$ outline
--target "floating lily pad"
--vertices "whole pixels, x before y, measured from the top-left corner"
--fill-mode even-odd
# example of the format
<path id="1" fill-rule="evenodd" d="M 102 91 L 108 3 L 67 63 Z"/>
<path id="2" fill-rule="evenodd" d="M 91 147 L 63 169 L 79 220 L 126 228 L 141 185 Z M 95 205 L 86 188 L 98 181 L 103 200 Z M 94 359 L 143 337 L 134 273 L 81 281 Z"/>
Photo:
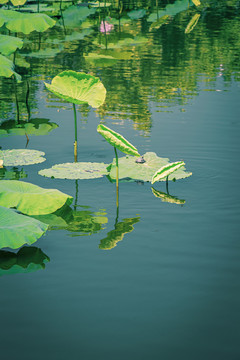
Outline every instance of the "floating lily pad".
<path id="1" fill-rule="evenodd" d="M 11 150 L 0 150 L 0 158 L 3 159 L 3 166 L 7 166 L 30 165 L 44 162 L 46 159 L 42 157 L 45 153 L 40 151 L 27 149 L 13 149 Z"/>
<path id="2" fill-rule="evenodd" d="M 144 9 L 140 9 L 136 10 L 132 10 L 132 11 L 127 13 L 127 14 L 132 20 L 136 20 L 141 18 L 145 16 L 146 14 L 146 10 Z"/>
<path id="3" fill-rule="evenodd" d="M 9 275 L 19 273 L 27 273 L 45 268 L 45 264 L 50 261 L 48 256 L 42 252 L 42 250 L 36 247 L 23 246 L 17 253 L 9 251 L 3 250 L 0 251 L 0 276 L 5 275 Z"/>
<path id="4" fill-rule="evenodd" d="M 25 244 L 29 244 L 30 245 L 36 241 L 47 231 L 48 225 L 45 224 L 35 219 L 17 213 L 13 210 L 0 206 L 0 248 L 8 247 L 14 249 L 18 248 Z"/>
<path id="5" fill-rule="evenodd" d="M 0 77 L 6 77 L 8 78 L 14 75 L 17 81 L 20 82 L 21 80 L 21 76 L 17 73 L 14 70 L 14 66 L 13 62 L 6 57 L 0 54 Z"/>
<path id="6" fill-rule="evenodd" d="M 159 157 L 153 152 L 148 152 L 143 155 L 145 162 L 143 163 L 136 163 L 136 158 L 131 156 L 127 156 L 125 157 L 119 158 L 119 179 L 127 178 L 136 180 L 147 181 L 151 182 L 153 176 L 158 169 L 170 163 L 168 158 L 163 158 Z M 170 175 L 169 174 L 168 180 L 175 180 L 182 179 L 188 177 L 193 174 L 189 172 L 186 172 L 184 167 L 182 167 Z M 115 158 L 113 163 L 108 166 L 109 173 L 109 177 L 112 179 L 116 179 L 116 169 Z M 164 181 L 167 179 L 162 179 L 159 181 Z"/>
<path id="7" fill-rule="evenodd" d="M 70 71 L 64 71 L 59 74 L 53 78 L 51 84 L 45 83 L 46 87 L 57 96 L 69 102 L 76 104 L 81 104 L 86 103 L 90 105 L 95 108 L 97 108 L 102 105 L 105 100 L 106 94 L 106 90 L 99 78 L 93 76 L 82 72 L 77 72 L 69 70 Z"/>
<path id="8" fill-rule="evenodd" d="M 134 218 L 130 218 L 124 219 L 116 224 L 114 229 L 107 233 L 107 237 L 101 240 L 100 243 L 99 248 L 103 250 L 110 250 L 116 246 L 119 241 L 123 240 L 124 235 L 133 231 L 134 229 L 133 225 L 140 221 L 140 217 L 136 217 Z"/>
<path id="9" fill-rule="evenodd" d="M 53 213 L 64 205 L 70 205 L 72 201 L 72 197 L 56 189 L 45 189 L 33 184 L 25 182 L 12 180 L 2 180 L 0 183 L 0 205 L 9 208 L 15 208 L 25 214 L 30 215 L 37 215 Z"/>
<path id="10" fill-rule="evenodd" d="M 83 162 L 78 162 L 76 163 L 69 163 L 57 164 L 48 169 L 44 169 L 39 171 L 40 175 L 53 178 L 66 179 L 91 179 L 103 177 L 103 176 L 108 174 L 107 167 L 108 165 L 103 163 Z"/>
<path id="11" fill-rule="evenodd" d="M 172 203 L 181 205 L 185 204 L 185 200 L 181 199 L 178 199 L 177 197 L 169 195 L 169 194 L 162 192 L 157 190 L 152 187 L 152 192 L 155 197 L 159 198 L 164 202 Z"/>
<path id="12" fill-rule="evenodd" d="M 14 52 L 15 52 L 17 48 L 20 49 L 22 48 L 23 44 L 23 40 L 20 39 L 16 37 L 5 35 L 0 35 L 0 53 L 3 55 L 8 56 Z"/>
<path id="13" fill-rule="evenodd" d="M 14 120 L 9 120 L 5 121 L 0 124 L 0 137 L 10 135 L 20 135 L 25 136 L 26 134 L 29 135 L 33 135 L 38 136 L 47 134 L 54 129 L 55 129 L 59 126 L 55 123 L 49 122 L 49 119 L 35 118 L 27 122 L 25 121 L 21 121 L 17 122 Z"/>
<path id="14" fill-rule="evenodd" d="M 10 31 L 15 32 L 21 32 L 25 34 L 29 34 L 33 31 L 44 32 L 49 28 L 55 25 L 56 21 L 47 15 L 38 13 L 33 14 L 29 13 L 23 13 L 18 11 L 10 10 L 4 10 L 0 9 L 0 27 L 5 23 L 5 25 Z"/>

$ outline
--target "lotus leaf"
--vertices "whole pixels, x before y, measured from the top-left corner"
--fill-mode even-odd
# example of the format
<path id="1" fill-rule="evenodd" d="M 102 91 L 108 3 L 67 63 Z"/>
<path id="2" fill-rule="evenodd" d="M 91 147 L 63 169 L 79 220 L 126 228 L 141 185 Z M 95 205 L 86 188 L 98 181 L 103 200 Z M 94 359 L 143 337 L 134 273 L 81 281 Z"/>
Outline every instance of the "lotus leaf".
<path id="1" fill-rule="evenodd" d="M 195 6 L 200 6 L 201 4 L 202 3 L 198 0 L 192 0 L 192 2 L 193 2 Z"/>
<path id="2" fill-rule="evenodd" d="M 19 121 L 17 124 L 15 120 L 10 120 L 3 122 L 0 126 L 0 138 L 1 136 L 1 130 L 3 130 L 4 131 L 2 136 L 11 135 L 26 135 L 26 133 L 29 135 L 34 135 L 38 136 L 47 134 L 54 129 L 55 129 L 59 126 L 55 123 L 53 123 L 49 122 L 49 119 L 34 118 L 27 122 L 25 121 Z"/>
<path id="3" fill-rule="evenodd" d="M 46 87 L 57 96 L 69 102 L 76 104 L 81 104 L 86 103 L 90 105 L 95 108 L 97 108 L 102 105 L 105 100 L 106 94 L 106 89 L 98 78 L 91 75 L 80 72 L 70 71 L 64 71 L 53 78 L 51 84 L 45 83 Z"/>
<path id="4" fill-rule="evenodd" d="M 140 9 L 136 10 L 133 10 L 130 12 L 126 14 L 133 20 L 136 20 L 141 18 L 145 16 L 146 14 L 146 10 L 144 9 Z"/>
<path id="5" fill-rule="evenodd" d="M 0 5 L 6 4 L 8 1 L 9 0 L 0 0 Z"/>
<path id="6" fill-rule="evenodd" d="M 7 166 L 30 165 L 44 162 L 46 159 L 42 157 L 46 153 L 39 151 L 35 150 L 23 149 L 14 149 L 10 150 L 0 150 L 0 158 L 3 159 L 3 166 Z"/>
<path id="7" fill-rule="evenodd" d="M 133 231 L 134 229 L 133 225 L 140 221 L 140 217 L 134 217 L 136 218 L 131 218 L 123 219 L 123 221 L 119 222 L 115 225 L 115 229 L 114 229 L 107 233 L 107 237 L 101 240 L 100 243 L 99 248 L 103 250 L 110 250 L 116 246 L 119 241 L 123 240 L 124 235 Z"/>
<path id="8" fill-rule="evenodd" d="M 176 171 L 185 165 L 186 164 L 182 161 L 178 161 L 178 162 L 169 163 L 165 165 L 164 165 L 155 172 L 152 178 L 152 184 L 156 182 L 164 179 L 168 179 L 169 176 Z"/>
<path id="9" fill-rule="evenodd" d="M 166 8 L 155 13 L 153 13 L 148 17 L 147 21 L 151 22 L 155 22 L 156 21 L 160 18 L 166 15 L 172 16 L 173 17 L 179 13 L 188 9 L 190 4 L 191 7 L 192 5 L 193 4 L 189 3 L 189 0 L 177 0 L 173 4 L 169 4 L 165 7 Z"/>
<path id="10" fill-rule="evenodd" d="M 47 231 L 48 225 L 45 224 L 37 220 L 17 213 L 13 210 L 0 206 L 0 248 L 8 247 L 14 249 L 18 248 L 25 244 L 29 244 L 30 245 L 36 241 Z"/>
<path id="11" fill-rule="evenodd" d="M 28 0 L 11 0 L 11 2 L 13 5 L 14 6 L 20 6 L 24 5 L 27 1 Z"/>
<path id="12" fill-rule="evenodd" d="M 56 21 L 52 19 L 48 15 L 44 14 L 37 13 L 33 14 L 29 13 L 22 13 L 17 11 L 9 10 L 4 10 L 0 9 L 0 26 L 4 24 L 10 31 L 15 32 L 21 32 L 25 34 L 29 34 L 33 31 L 44 32 L 49 28 L 55 25 Z"/>
<path id="13" fill-rule="evenodd" d="M 0 35 L 0 53 L 3 55 L 7 56 L 11 54 L 16 51 L 17 48 L 21 49 L 23 45 L 23 41 L 20 39 L 16 37 L 5 35 Z"/>
<path id="14" fill-rule="evenodd" d="M 95 8 L 89 8 L 86 6 L 79 6 L 73 5 L 69 7 L 63 12 L 64 24 L 67 27 L 77 27 L 89 16 L 95 13 L 97 9 Z"/>
<path id="15" fill-rule="evenodd" d="M 42 252 L 42 250 L 36 247 L 30 247 L 24 246 L 16 253 L 8 251 L 2 250 L 0 252 L 0 276 L 13 274 L 20 273 L 26 273 L 34 271 L 45 268 L 45 264 L 50 261 L 48 256 Z"/>
<path id="16" fill-rule="evenodd" d="M 20 82 L 21 80 L 21 76 L 17 73 L 14 70 L 14 66 L 13 62 L 4 56 L 0 54 L 0 77 L 8 77 L 8 78 L 14 75 L 17 81 Z"/>
<path id="17" fill-rule="evenodd" d="M 164 202 L 172 203 L 176 204 L 180 204 L 181 205 L 185 204 L 185 200 L 181 199 L 179 199 L 176 197 L 172 196 L 168 194 L 157 190 L 152 187 L 152 193 L 153 193 L 155 197 L 159 198 Z"/>
<path id="18" fill-rule="evenodd" d="M 90 179 L 103 177 L 103 176 L 108 174 L 107 167 L 108 165 L 103 163 L 83 162 L 77 162 L 75 163 L 69 163 L 57 164 L 52 167 L 48 169 L 40 170 L 39 174 L 43 176 L 62 179 Z"/>
<path id="19" fill-rule="evenodd" d="M 135 147 L 123 137 L 123 136 L 107 127 L 102 124 L 98 124 L 97 130 L 105 139 L 110 144 L 124 153 L 131 155 L 137 156 L 141 156 L 140 155 Z"/>
<path id="20" fill-rule="evenodd" d="M 163 158 L 159 157 L 153 152 L 146 152 L 143 156 L 145 163 L 136 163 L 136 158 L 131 156 L 127 156 L 125 157 L 119 158 L 119 179 L 127 179 L 127 178 L 131 179 L 151 182 L 153 176 L 157 170 L 163 166 L 167 165 L 169 162 L 169 158 Z M 186 172 L 184 167 L 181 168 L 173 173 L 174 174 L 169 175 L 168 180 L 172 180 L 172 181 L 188 177 L 193 174 L 189 172 Z M 108 168 L 110 179 L 116 179 L 116 171 L 115 158 L 113 162 Z M 164 181 L 165 179 L 160 180 Z"/>
<path id="21" fill-rule="evenodd" d="M 4 206 L 8 208 L 16 208 L 23 213 L 29 215 L 39 215 L 53 213 L 64 205 L 70 205 L 72 201 L 72 197 L 56 189 L 45 189 L 33 184 L 25 182 L 12 180 L 2 180 L 0 183 L 0 206 Z"/>

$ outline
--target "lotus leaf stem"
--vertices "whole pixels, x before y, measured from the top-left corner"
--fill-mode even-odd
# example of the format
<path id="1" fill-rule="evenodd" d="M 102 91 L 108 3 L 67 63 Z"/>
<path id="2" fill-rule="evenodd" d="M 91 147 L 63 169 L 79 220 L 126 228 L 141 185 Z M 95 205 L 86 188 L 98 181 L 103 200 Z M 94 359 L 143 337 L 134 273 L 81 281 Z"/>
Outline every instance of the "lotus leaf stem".
<path id="1" fill-rule="evenodd" d="M 118 209 L 119 203 L 119 180 L 118 182 L 119 178 L 119 173 L 118 160 L 118 156 L 116 147 L 114 147 L 115 154 L 116 158 L 116 204 Z"/>
<path id="2" fill-rule="evenodd" d="M 74 161 L 77 162 L 77 120 L 76 107 L 74 103 L 73 102 L 74 117 L 75 133 L 74 151 Z"/>

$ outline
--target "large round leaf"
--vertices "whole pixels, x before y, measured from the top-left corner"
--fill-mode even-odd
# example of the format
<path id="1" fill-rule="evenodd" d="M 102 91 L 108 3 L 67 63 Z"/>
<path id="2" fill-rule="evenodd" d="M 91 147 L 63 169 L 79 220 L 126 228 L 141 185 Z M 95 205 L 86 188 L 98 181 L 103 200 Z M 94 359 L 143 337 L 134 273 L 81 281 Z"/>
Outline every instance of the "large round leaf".
<path id="1" fill-rule="evenodd" d="M 8 56 L 14 52 L 15 52 L 17 48 L 21 49 L 23 45 L 23 40 L 16 37 L 5 35 L 0 35 L 0 53 L 3 55 Z"/>
<path id="2" fill-rule="evenodd" d="M 136 158 L 131 156 L 123 157 L 119 159 L 119 179 L 129 178 L 130 179 L 146 181 L 152 181 L 152 178 L 158 169 L 170 163 L 168 158 L 163 158 L 159 157 L 153 152 L 148 152 L 143 155 L 145 162 L 143 163 L 136 163 Z M 184 167 L 177 170 L 168 177 L 168 180 L 176 180 L 185 178 L 190 176 L 193 174 L 190 172 L 186 172 Z M 116 179 L 116 165 L 114 160 L 112 164 L 108 167 L 110 179 Z M 161 182 L 166 180 L 165 178 L 160 180 Z"/>
<path id="3" fill-rule="evenodd" d="M 33 31 L 44 32 L 49 28 L 55 25 L 56 21 L 51 18 L 47 15 L 38 13 L 33 14 L 29 13 L 22 13 L 18 11 L 10 10 L 4 10 L 0 9 L 0 25 L 5 23 L 5 25 L 10 31 L 15 32 L 21 32 L 25 34 L 29 34 Z"/>
<path id="4" fill-rule="evenodd" d="M 44 162 L 46 159 L 42 157 L 45 153 L 40 151 L 27 149 L 13 149 L 11 150 L 0 150 L 0 157 L 3 161 L 3 166 L 7 166 L 30 165 Z"/>
<path id="5" fill-rule="evenodd" d="M 101 82 L 99 78 L 93 76 L 82 72 L 77 72 L 69 70 L 68 71 L 64 71 L 53 78 L 51 84 L 45 83 L 46 87 L 57 96 L 69 102 L 77 104 L 81 104 L 86 103 L 90 105 L 95 108 L 97 108 L 103 104 L 105 100 L 106 94 L 106 90 L 104 86 Z"/>
<path id="6" fill-rule="evenodd" d="M 66 179 L 90 179 L 103 177 L 103 176 L 108 174 L 107 167 L 108 165 L 103 163 L 81 162 L 76 163 L 69 163 L 57 164 L 48 169 L 44 169 L 39 171 L 40 175 L 53 178 Z"/>
<path id="7" fill-rule="evenodd" d="M 45 224 L 35 219 L 17 213 L 13 210 L 0 206 L 0 248 L 8 247 L 14 249 L 18 248 L 25 244 L 29 244 L 30 245 L 36 241 L 47 231 L 48 225 Z"/>
<path id="8" fill-rule="evenodd" d="M 21 81 L 21 76 L 17 73 L 14 70 L 14 66 L 13 62 L 6 57 L 0 54 L 0 77 L 6 77 L 8 78 L 14 75 L 16 79 L 18 82 Z"/>
<path id="9" fill-rule="evenodd" d="M 53 213 L 54 212 L 65 204 L 70 205 L 72 201 L 72 197 L 56 189 L 45 189 L 33 184 L 25 182 L 13 180 L 2 180 L 0 183 L 0 205 L 9 208 L 15 208 L 25 214 L 30 215 L 37 215 Z"/>

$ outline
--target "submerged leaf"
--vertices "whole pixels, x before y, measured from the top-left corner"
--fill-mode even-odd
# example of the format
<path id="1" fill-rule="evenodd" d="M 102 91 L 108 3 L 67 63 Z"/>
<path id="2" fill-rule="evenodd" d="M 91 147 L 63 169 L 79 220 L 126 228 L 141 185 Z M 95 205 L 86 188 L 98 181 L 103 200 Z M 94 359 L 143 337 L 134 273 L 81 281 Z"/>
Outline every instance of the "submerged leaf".
<path id="1" fill-rule="evenodd" d="M 123 240 L 124 235 L 133 231 L 134 229 L 133 225 L 140 221 L 140 217 L 136 217 L 134 218 L 130 218 L 124 219 L 116 224 L 114 229 L 107 233 L 107 237 L 101 240 L 99 247 L 100 249 L 105 250 L 110 250 L 116 246 L 119 241 Z"/>
<path id="2" fill-rule="evenodd" d="M 180 204 L 181 205 L 185 204 L 185 200 L 181 199 L 179 199 L 176 197 L 172 196 L 168 194 L 157 190 L 152 187 L 152 192 L 155 197 L 159 198 L 164 202 L 172 203 L 176 204 Z"/>
<path id="3" fill-rule="evenodd" d="M 13 62 L 6 57 L 0 54 L 0 77 L 6 77 L 8 78 L 14 75 L 17 81 L 20 82 L 21 80 L 21 76 L 17 73 L 14 70 L 14 66 Z"/>
<path id="4" fill-rule="evenodd" d="M 155 172 L 161 167 L 169 164 L 169 158 L 163 158 L 159 157 L 153 152 L 148 152 L 143 155 L 145 162 L 143 163 L 136 163 L 136 158 L 131 156 L 127 156 L 125 157 L 119 158 L 119 179 L 130 179 L 150 182 Z M 182 179 L 188 177 L 193 174 L 189 172 L 186 172 L 184 166 L 169 176 L 168 180 L 175 180 Z M 115 180 L 116 178 L 116 164 L 114 159 L 112 164 L 108 167 L 110 179 Z"/>
<path id="5" fill-rule="evenodd" d="M 135 156 L 140 156 L 137 149 L 121 135 L 118 133 L 103 125 L 104 124 L 99 124 L 97 128 L 97 130 L 105 139 L 110 144 L 124 153 Z"/>
<path id="6" fill-rule="evenodd" d="M 174 172 L 185 165 L 186 164 L 182 161 L 177 161 L 179 162 L 175 162 L 167 164 L 158 169 L 154 174 L 152 178 L 152 184 L 158 181 L 165 179 Z"/>
<path id="7" fill-rule="evenodd" d="M 40 151 L 27 149 L 13 149 L 11 150 L 0 150 L 0 158 L 3 159 L 3 166 L 7 166 L 30 165 L 44 162 L 46 159 L 42 157 L 45 153 Z"/>
<path id="8" fill-rule="evenodd" d="M 23 246 L 17 253 L 9 251 L 3 250 L 0 251 L 0 276 L 13 274 L 20 273 L 26 273 L 34 271 L 45 268 L 45 264 L 50 261 L 48 256 L 42 252 L 42 250 L 36 247 Z"/>
<path id="9" fill-rule="evenodd" d="M 39 174 L 43 176 L 62 179 L 90 179 L 103 177 L 103 176 L 108 174 L 107 167 L 108 165 L 103 163 L 81 162 L 75 163 L 69 163 L 57 164 L 48 169 L 39 170 Z"/>
<path id="10" fill-rule="evenodd" d="M 0 183 L 0 205 L 9 208 L 15 208 L 25 214 L 30 215 L 35 215 L 48 214 L 54 212 L 65 204 L 70 205 L 72 201 L 72 197 L 56 189 L 45 189 L 38 186 L 30 183 L 12 180 L 2 180 Z"/>
<path id="11" fill-rule="evenodd" d="M 106 90 L 104 86 L 101 82 L 99 78 L 93 76 L 82 72 L 77 72 L 70 70 L 62 72 L 53 78 L 51 84 L 45 83 L 46 87 L 57 96 L 69 102 L 76 104 L 81 104 L 86 103 L 90 105 L 95 108 L 97 108 L 103 104 L 105 100 L 106 94 Z"/>
<path id="12" fill-rule="evenodd" d="M 0 206 L 0 248 L 8 247 L 14 249 L 18 248 L 25 244 L 30 245 L 36 241 L 47 231 L 48 225 L 45 224 L 39 221 L 18 213 L 13 210 Z"/>

